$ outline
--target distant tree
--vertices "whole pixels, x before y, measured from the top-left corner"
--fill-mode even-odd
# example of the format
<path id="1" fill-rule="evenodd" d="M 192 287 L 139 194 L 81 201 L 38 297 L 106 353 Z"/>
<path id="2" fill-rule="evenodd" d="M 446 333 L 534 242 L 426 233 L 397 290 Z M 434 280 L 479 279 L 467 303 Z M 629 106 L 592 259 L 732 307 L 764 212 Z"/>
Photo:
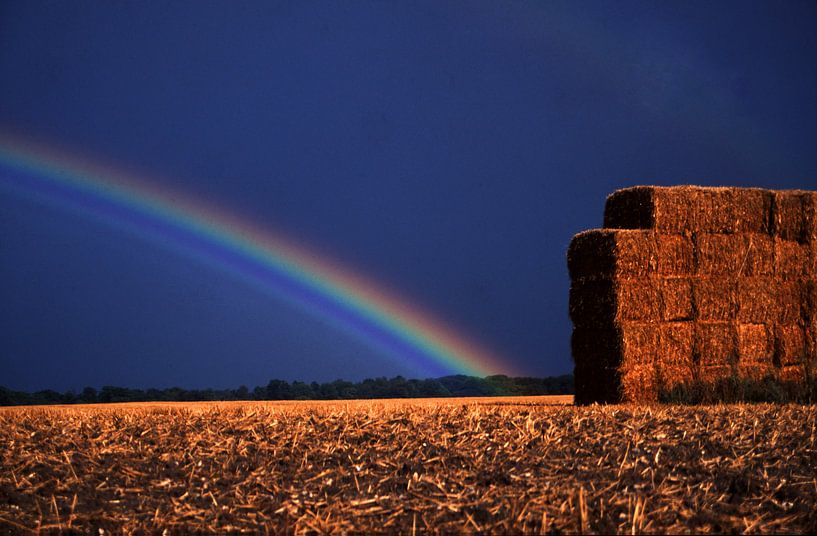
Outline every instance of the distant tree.
<path id="1" fill-rule="evenodd" d="M 84 403 L 88 403 L 89 404 L 97 402 L 97 390 L 94 388 L 89 386 L 84 388 L 82 392 L 79 396 L 80 401 Z"/>
<path id="2" fill-rule="evenodd" d="M 287 400 L 292 398 L 292 391 L 289 384 L 285 381 L 279 380 L 272 380 L 267 384 L 266 391 L 266 400 Z"/>

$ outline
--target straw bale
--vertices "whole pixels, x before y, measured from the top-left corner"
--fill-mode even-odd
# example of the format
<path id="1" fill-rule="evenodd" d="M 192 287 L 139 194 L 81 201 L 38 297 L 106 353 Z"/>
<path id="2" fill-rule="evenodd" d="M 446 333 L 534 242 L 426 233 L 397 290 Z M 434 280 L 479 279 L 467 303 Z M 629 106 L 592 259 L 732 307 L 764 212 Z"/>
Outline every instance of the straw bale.
<path id="1" fill-rule="evenodd" d="M 595 403 L 616 403 L 621 401 L 621 375 L 618 367 L 602 366 L 592 363 L 577 363 L 574 367 L 574 387 L 575 391 L 574 402 L 578 405 L 585 405 Z"/>
<path id="2" fill-rule="evenodd" d="M 576 326 L 582 325 L 597 326 L 602 320 L 610 324 L 616 317 L 616 300 L 615 285 L 612 280 L 599 278 L 582 278 L 572 281 L 569 297 L 569 315 Z"/>
<path id="3" fill-rule="evenodd" d="M 809 272 L 809 265 L 811 258 L 812 249 L 808 244 L 804 244 L 791 240 L 786 240 L 775 237 L 774 242 L 775 273 L 778 277 L 789 278 L 795 278 L 807 276 Z"/>
<path id="4" fill-rule="evenodd" d="M 780 308 L 778 304 L 778 281 L 771 277 L 744 277 L 737 280 L 737 302 L 738 306 L 737 319 L 744 323 L 776 323 L 780 315 Z"/>
<path id="5" fill-rule="evenodd" d="M 802 365 L 792 365 L 788 366 L 784 366 L 778 369 L 778 377 L 781 382 L 793 384 L 803 384 L 806 378 L 805 369 Z"/>
<path id="6" fill-rule="evenodd" d="M 662 235 L 660 234 L 656 236 L 657 259 L 657 269 L 659 274 L 667 276 L 681 276 L 694 274 L 695 270 L 695 264 L 694 247 L 692 239 L 688 236 L 680 235 Z"/>
<path id="7" fill-rule="evenodd" d="M 739 378 L 760 381 L 765 379 L 774 377 L 777 369 L 770 363 L 764 362 L 758 362 L 746 360 L 742 358 L 737 362 L 737 374 Z"/>
<path id="8" fill-rule="evenodd" d="M 659 280 L 660 287 L 661 319 L 665 321 L 670 321 L 689 320 L 693 318 L 694 312 L 692 298 L 692 280 L 689 278 L 663 278 Z"/>
<path id="9" fill-rule="evenodd" d="M 769 231 L 769 210 L 771 206 L 771 194 L 767 191 L 756 189 L 718 188 L 687 186 L 668 187 L 640 186 L 616 191 L 607 198 L 605 206 L 604 226 L 608 228 L 643 229 L 654 229 L 663 233 L 680 233 L 694 231 L 721 233 L 748 232 L 764 233 Z"/>
<path id="10" fill-rule="evenodd" d="M 804 281 L 800 280 L 777 281 L 777 292 L 776 296 L 777 314 L 777 322 L 785 324 L 791 324 L 802 323 L 803 319 L 803 298 Z"/>
<path id="11" fill-rule="evenodd" d="M 660 305 L 661 307 L 660 280 L 643 278 L 645 279 L 621 280 L 616 281 L 616 293 L 617 319 L 624 321 L 658 321 L 661 317 Z"/>
<path id="12" fill-rule="evenodd" d="M 660 319 L 660 296 L 659 279 L 621 279 L 614 281 L 607 279 L 585 278 L 574 281 L 571 287 L 569 301 L 569 314 L 575 324 L 592 326 L 597 325 L 603 319 L 607 322 L 623 320 L 656 321 Z"/>
<path id="13" fill-rule="evenodd" d="M 773 202 L 773 195 L 772 191 L 756 188 L 735 188 L 734 193 L 734 200 L 735 218 L 733 231 L 739 233 L 759 233 L 769 235 L 771 228 L 771 210 Z"/>
<path id="14" fill-rule="evenodd" d="M 642 277 L 654 272 L 657 266 L 655 236 L 654 232 L 638 230 L 611 230 L 603 229 L 587 231 L 577 234 L 572 240 L 568 249 L 567 259 L 569 272 L 572 279 L 588 277 Z"/>
<path id="15" fill-rule="evenodd" d="M 729 365 L 700 365 L 698 369 L 698 380 L 703 384 L 713 385 L 727 380 L 733 376 L 733 367 Z"/>
<path id="16" fill-rule="evenodd" d="M 743 276 L 765 276 L 774 274 L 774 239 L 767 234 L 747 233 L 742 235 L 733 235 L 736 240 L 742 240 L 745 244 L 745 253 L 738 271 L 738 275 Z"/>
<path id="17" fill-rule="evenodd" d="M 738 354 L 741 362 L 762 363 L 768 362 L 771 366 L 774 349 L 774 333 L 772 329 L 763 324 L 747 324 L 739 323 L 737 327 L 738 339 Z"/>
<path id="18" fill-rule="evenodd" d="M 638 403 L 654 403 L 658 402 L 659 396 L 659 384 L 655 364 L 644 364 L 640 365 L 635 365 L 623 368 L 621 372 L 621 386 L 620 388 L 621 396 L 624 401 Z"/>
<path id="19" fill-rule="evenodd" d="M 697 260 L 697 273 L 703 275 L 727 275 L 734 276 L 739 274 L 746 258 L 747 250 L 746 240 L 741 236 L 723 234 L 697 233 L 695 237 L 695 248 Z"/>
<path id="20" fill-rule="evenodd" d="M 775 274 L 775 258 L 774 239 L 768 235 L 754 233 L 732 234 L 722 234 L 700 233 L 695 236 L 695 244 L 697 260 L 696 265 L 697 274 L 705 275 L 762 276 Z"/>
<path id="21" fill-rule="evenodd" d="M 785 240 L 797 241 L 803 243 L 814 242 L 817 237 L 817 192 L 796 190 L 774 192 L 772 208 L 772 230 L 774 235 Z"/>
<path id="22" fill-rule="evenodd" d="M 817 319 L 811 319 L 806 325 L 804 329 L 805 333 L 805 364 L 807 373 L 810 379 L 817 382 Z"/>
<path id="23" fill-rule="evenodd" d="M 708 321 L 713 320 L 732 320 L 737 317 L 738 303 L 738 285 L 733 277 L 704 277 L 693 280 L 692 288 L 693 304 L 695 314 L 697 319 Z"/>
<path id="24" fill-rule="evenodd" d="M 693 360 L 694 326 L 693 322 L 668 322 L 660 324 L 659 359 L 656 366 L 660 392 L 668 392 L 679 386 L 688 385 L 694 380 L 695 370 L 695 364 Z"/>
<path id="25" fill-rule="evenodd" d="M 571 350 L 574 362 L 578 366 L 583 365 L 617 367 L 620 363 L 622 352 L 620 329 L 612 325 L 587 326 L 579 324 L 575 325 L 571 337 Z"/>
<path id="26" fill-rule="evenodd" d="M 655 205 L 654 194 L 657 187 L 639 186 L 617 190 L 607 197 L 604 212 L 604 228 L 633 229 L 655 229 Z"/>
<path id="27" fill-rule="evenodd" d="M 653 365 L 658 358 L 659 350 L 660 327 L 659 323 L 648 323 L 622 322 L 620 327 L 621 345 L 621 366 L 623 371 L 634 365 Z"/>
<path id="28" fill-rule="evenodd" d="M 738 324 L 738 373 L 740 377 L 758 380 L 774 375 L 773 357 L 774 347 L 774 338 L 768 327 L 762 324 Z"/>
<path id="29" fill-rule="evenodd" d="M 817 278 L 803 280 L 801 283 L 801 287 L 803 296 L 802 301 L 802 315 L 804 320 L 809 321 L 817 320 Z"/>
<path id="30" fill-rule="evenodd" d="M 694 342 L 695 334 L 695 326 L 693 322 L 667 322 L 659 324 L 659 352 L 661 364 L 683 367 L 691 370 L 693 363 Z"/>
<path id="31" fill-rule="evenodd" d="M 773 361 L 775 365 L 784 367 L 794 365 L 801 365 L 805 362 L 806 348 L 806 332 L 802 325 L 776 325 L 774 336 L 775 336 Z"/>
<path id="32" fill-rule="evenodd" d="M 738 350 L 736 324 L 731 322 L 696 322 L 693 348 L 693 358 L 701 367 L 724 366 L 731 366 L 737 362 Z"/>

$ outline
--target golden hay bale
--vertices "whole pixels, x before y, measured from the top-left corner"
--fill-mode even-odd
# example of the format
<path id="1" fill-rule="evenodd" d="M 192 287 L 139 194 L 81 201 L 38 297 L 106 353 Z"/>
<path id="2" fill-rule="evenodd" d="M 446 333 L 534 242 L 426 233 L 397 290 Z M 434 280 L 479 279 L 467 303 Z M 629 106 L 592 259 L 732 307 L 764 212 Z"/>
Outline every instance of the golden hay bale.
<path id="1" fill-rule="evenodd" d="M 784 366 L 778 369 L 777 370 L 777 375 L 780 382 L 794 384 L 803 384 L 806 378 L 805 369 L 802 365 L 791 365 L 789 366 Z"/>
<path id="2" fill-rule="evenodd" d="M 655 363 L 658 359 L 659 323 L 647 323 L 621 322 L 615 327 L 600 328 L 578 327 L 574 328 L 571 344 L 574 363 L 575 391 L 577 403 L 606 402 L 617 402 L 622 399 L 623 378 L 633 379 L 633 375 L 627 376 L 628 372 L 635 367 L 642 376 L 647 369 L 655 370 Z M 628 397 L 634 392 L 629 386 Z"/>
<path id="3" fill-rule="evenodd" d="M 653 365 L 659 358 L 660 324 L 654 323 L 621 322 L 620 327 L 621 369 L 636 365 Z"/>
<path id="4" fill-rule="evenodd" d="M 799 278 L 809 275 L 809 263 L 811 259 L 811 246 L 791 240 L 786 240 L 779 238 L 774 238 L 774 247 L 775 275 L 784 278 Z"/>
<path id="5" fill-rule="evenodd" d="M 666 393 L 678 387 L 691 384 L 695 376 L 695 364 L 693 359 L 695 330 L 693 322 L 669 322 L 660 324 L 659 358 L 656 364 L 659 390 Z"/>
<path id="6" fill-rule="evenodd" d="M 803 319 L 803 298 L 804 281 L 800 280 L 786 280 L 777 282 L 777 319 L 780 324 L 795 324 L 802 323 Z"/>
<path id="7" fill-rule="evenodd" d="M 634 321 L 655 322 L 659 321 L 661 316 L 660 307 L 660 280 L 643 278 L 628 280 L 619 279 L 615 284 L 617 320 L 626 321 Z"/>
<path id="8" fill-rule="evenodd" d="M 693 359 L 702 367 L 716 367 L 723 366 L 730 367 L 737 362 L 738 353 L 736 324 L 732 322 L 696 322 L 693 349 Z"/>
<path id="9" fill-rule="evenodd" d="M 743 233 L 759 233 L 763 235 L 769 235 L 771 228 L 771 209 L 773 202 L 773 195 L 771 191 L 757 188 L 735 188 L 734 193 L 734 232 Z"/>
<path id="10" fill-rule="evenodd" d="M 774 274 L 775 266 L 775 259 L 774 240 L 767 235 L 753 233 L 739 234 L 722 234 L 698 233 L 694 239 L 697 260 L 695 272 L 701 275 L 726 275 L 734 277 L 770 275 Z"/>
<path id="11" fill-rule="evenodd" d="M 737 285 L 737 319 L 744 323 L 752 323 L 775 324 L 780 322 L 789 323 L 797 323 L 801 317 L 802 285 L 799 281 L 782 281 L 777 278 L 768 277 L 738 278 Z"/>
<path id="12" fill-rule="evenodd" d="M 774 191 L 771 215 L 772 231 L 774 235 L 785 240 L 796 241 L 803 243 L 814 242 L 817 235 L 817 192 L 794 190 L 787 191 Z"/>
<path id="13" fill-rule="evenodd" d="M 768 234 L 745 233 L 747 234 L 733 235 L 736 240 L 743 241 L 745 254 L 742 260 L 737 276 L 762 276 L 773 275 L 774 271 L 774 241 Z"/>
<path id="14" fill-rule="evenodd" d="M 682 235 L 672 235 L 660 234 L 656 236 L 657 271 L 660 275 L 667 276 L 682 276 L 693 275 L 695 271 L 695 262 L 694 245 L 691 237 Z"/>
<path id="15" fill-rule="evenodd" d="M 740 362 L 751 363 L 765 363 L 772 364 L 772 358 L 774 351 L 774 330 L 768 326 L 763 324 L 746 324 L 740 323 L 737 325 L 738 343 L 738 354 Z"/>
<path id="16" fill-rule="evenodd" d="M 723 382 L 732 378 L 734 374 L 734 370 L 732 365 L 699 365 L 696 371 L 697 373 L 697 381 L 704 385 L 714 385 Z"/>
<path id="17" fill-rule="evenodd" d="M 694 237 L 697 259 L 697 273 L 701 275 L 722 275 L 737 276 L 747 252 L 740 236 L 721 234 L 699 233 Z"/>
<path id="18" fill-rule="evenodd" d="M 626 278 L 646 276 L 656 271 L 657 263 L 655 233 L 641 230 L 593 230 L 580 233 L 573 237 L 568 249 L 567 258 L 569 273 L 573 280 L 589 277 L 622 277 Z"/>
<path id="19" fill-rule="evenodd" d="M 786 367 L 796 365 L 803 365 L 806 360 L 806 330 L 800 325 L 789 325 L 777 325 L 774 330 L 774 354 L 773 358 L 776 366 Z"/>
<path id="20" fill-rule="evenodd" d="M 621 320 L 656 321 L 660 319 L 660 295 L 659 280 L 650 278 L 613 280 L 600 278 L 581 278 L 572 282 L 569 298 L 569 314 L 575 325 L 595 326 L 602 322 L 608 324 Z"/>
<path id="21" fill-rule="evenodd" d="M 738 357 L 737 370 L 739 377 L 755 380 L 761 380 L 774 374 L 773 358 L 774 348 L 774 340 L 773 331 L 764 324 L 738 324 Z"/>
<path id="22" fill-rule="evenodd" d="M 702 277 L 694 279 L 692 285 L 692 291 L 693 307 L 696 319 L 707 321 L 715 320 L 720 321 L 733 320 L 737 318 L 738 304 L 738 282 L 732 277 Z"/>
<path id="23" fill-rule="evenodd" d="M 620 391 L 622 400 L 629 402 L 648 403 L 655 403 L 659 401 L 660 386 L 655 364 L 634 365 L 621 368 L 621 384 Z"/>
<path id="24" fill-rule="evenodd" d="M 691 370 L 693 362 L 695 331 L 695 324 L 692 322 L 668 322 L 659 324 L 659 354 L 661 363 L 674 366 L 684 367 Z"/>
<path id="25" fill-rule="evenodd" d="M 676 278 L 662 278 L 659 280 L 660 296 L 660 304 L 661 320 L 666 321 L 676 321 L 689 320 L 693 318 L 694 312 L 692 298 L 692 279 L 687 277 L 680 277 Z"/>
<path id="26" fill-rule="evenodd" d="M 688 186 L 667 187 L 641 186 L 616 191 L 607 198 L 605 206 L 604 228 L 645 229 L 654 229 L 663 233 L 682 233 L 692 231 L 723 233 L 745 232 L 768 233 L 769 229 L 770 210 L 772 203 L 771 193 L 767 190 L 739 188 L 719 188 Z"/>

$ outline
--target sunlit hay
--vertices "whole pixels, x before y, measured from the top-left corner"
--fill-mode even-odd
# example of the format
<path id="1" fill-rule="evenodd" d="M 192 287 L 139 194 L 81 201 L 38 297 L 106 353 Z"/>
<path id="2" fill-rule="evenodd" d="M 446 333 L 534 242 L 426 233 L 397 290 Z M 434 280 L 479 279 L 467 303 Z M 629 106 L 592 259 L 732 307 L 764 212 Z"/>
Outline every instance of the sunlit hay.
<path id="1" fill-rule="evenodd" d="M 696 322 L 695 327 L 693 349 L 693 358 L 701 368 L 708 367 L 730 367 L 736 364 L 738 355 L 737 326 L 732 322 Z M 702 374 L 702 378 L 707 377 Z"/>
<path id="2" fill-rule="evenodd" d="M 798 279 L 808 276 L 810 256 L 812 246 L 808 244 L 802 244 L 798 242 L 790 240 L 784 240 L 780 238 L 775 238 L 774 242 L 775 276 L 786 279 Z"/>
<path id="3" fill-rule="evenodd" d="M 775 271 L 775 241 L 769 235 L 753 234 L 725 234 L 697 233 L 694 238 L 696 261 L 696 271 L 698 275 L 707 276 L 725 276 L 735 278 L 746 276 L 758 276 L 773 275 Z"/>
<path id="4" fill-rule="evenodd" d="M 772 200 L 771 192 L 758 189 L 735 188 L 671 187 L 644 186 L 624 189 L 613 193 L 607 198 L 604 214 L 604 228 L 641 229 L 652 229 L 661 233 L 680 234 L 687 232 L 726 233 L 768 233 Z"/>
<path id="5" fill-rule="evenodd" d="M 792 190 L 793 191 L 775 191 L 773 197 L 772 222 L 773 234 L 785 241 L 795 241 L 803 243 L 813 243 L 817 234 L 817 192 Z"/>
<path id="6" fill-rule="evenodd" d="M 585 277 L 602 278 L 628 278 L 645 276 L 655 271 L 657 264 L 657 250 L 654 232 L 639 230 L 592 230 L 578 234 L 572 239 L 567 254 L 568 268 L 572 280 L 578 280 Z"/>
<path id="7" fill-rule="evenodd" d="M 774 334 L 765 324 L 738 324 L 737 328 L 738 340 L 738 374 L 740 378 L 747 378 L 753 380 L 761 380 L 767 377 L 773 376 L 775 371 L 773 362 L 774 348 Z"/>
<path id="8" fill-rule="evenodd" d="M 576 327 L 572 341 L 574 362 L 583 379 L 576 384 L 576 402 L 654 402 L 656 385 L 659 399 L 738 400 L 744 395 L 758 401 L 766 388 L 770 400 L 817 398 L 808 393 L 817 390 L 817 249 L 817 193 L 800 191 L 776 192 L 756 189 L 685 187 L 637 187 L 618 191 L 609 196 L 605 206 L 605 229 L 584 232 L 576 236 L 567 253 L 571 278 L 570 315 Z M 659 342 L 626 343 L 627 326 L 677 324 L 670 330 L 659 329 Z M 782 372 L 782 368 L 798 366 L 803 373 Z M 644 355 L 652 356 L 652 369 L 645 363 Z M 620 374 L 609 374 L 610 367 L 618 367 Z M 581 392 L 593 388 L 595 393 Z"/>
<path id="9" fill-rule="evenodd" d="M 778 301 L 780 297 L 778 290 L 780 282 L 774 277 L 744 277 L 737 280 L 737 299 L 738 303 L 737 318 L 740 322 L 773 325 L 779 321 L 782 308 Z"/>
<path id="10" fill-rule="evenodd" d="M 656 245 L 657 269 L 657 273 L 662 276 L 687 276 L 695 272 L 695 246 L 691 237 L 683 235 L 673 235 L 657 234 L 655 239 Z"/>
<path id="11" fill-rule="evenodd" d="M 584 278 L 573 281 L 571 288 L 569 303 L 569 314 L 575 325 L 598 325 L 598 319 L 602 318 L 614 321 L 630 321 L 653 322 L 661 319 L 660 280 L 649 278 L 621 279 L 613 280 L 605 278 Z"/>
<path id="12" fill-rule="evenodd" d="M 735 278 L 726 276 L 718 277 L 703 277 L 695 278 L 692 284 L 693 307 L 695 319 L 702 321 L 728 321 L 737 319 L 738 303 L 738 286 Z"/>
<path id="13" fill-rule="evenodd" d="M 659 388 L 660 392 L 670 391 L 679 387 L 691 384 L 695 378 L 697 364 L 694 358 L 694 324 L 690 322 L 671 322 L 660 325 L 659 347 L 658 358 L 656 364 Z"/>
<path id="14" fill-rule="evenodd" d="M 671 322 L 692 320 L 694 316 L 694 311 L 692 296 L 693 279 L 689 277 L 666 277 L 658 280 L 660 291 L 660 302 L 661 320 Z"/>
<path id="15" fill-rule="evenodd" d="M 806 332 L 802 325 L 778 325 L 775 329 L 774 334 L 775 338 L 773 359 L 776 365 L 782 367 L 797 366 L 804 367 L 806 360 L 806 352 L 807 348 L 806 339 Z"/>

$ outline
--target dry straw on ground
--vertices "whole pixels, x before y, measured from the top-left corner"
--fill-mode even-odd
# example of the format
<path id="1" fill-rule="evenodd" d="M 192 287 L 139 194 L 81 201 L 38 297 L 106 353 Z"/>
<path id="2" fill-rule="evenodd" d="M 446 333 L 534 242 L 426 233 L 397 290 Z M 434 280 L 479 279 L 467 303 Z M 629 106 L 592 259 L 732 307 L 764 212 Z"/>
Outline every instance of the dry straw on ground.
<path id="1" fill-rule="evenodd" d="M 340 403 L 131 405 L 44 409 L 10 408 L 0 413 L 0 532 L 77 531 L 83 533 L 164 532 L 336 533 L 340 532 L 461 533 L 807 533 L 817 530 L 817 410 L 814 406 L 776 405 L 691 407 L 571 406 L 550 405 L 551 399 L 366 401 Z"/>

